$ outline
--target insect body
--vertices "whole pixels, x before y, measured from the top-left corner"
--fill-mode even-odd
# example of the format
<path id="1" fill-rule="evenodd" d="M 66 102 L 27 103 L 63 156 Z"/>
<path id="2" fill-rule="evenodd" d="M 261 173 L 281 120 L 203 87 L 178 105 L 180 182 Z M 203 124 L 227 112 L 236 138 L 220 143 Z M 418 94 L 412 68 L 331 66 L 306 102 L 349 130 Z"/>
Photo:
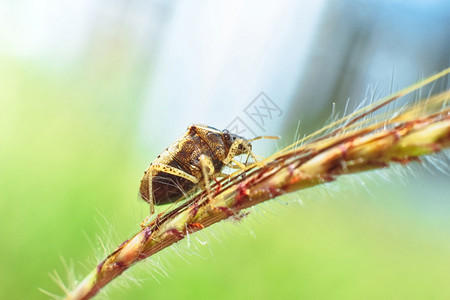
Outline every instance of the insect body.
<path id="1" fill-rule="evenodd" d="M 173 202 L 179 199 L 187 192 L 198 186 L 210 192 L 209 183 L 211 179 L 220 176 L 223 168 L 233 162 L 241 168 L 246 166 L 233 158 L 238 155 L 247 154 L 255 158 L 251 150 L 251 145 L 249 141 L 242 137 L 231 133 L 226 130 L 221 131 L 205 125 L 191 125 L 184 134 L 169 147 L 160 154 L 150 165 L 146 171 L 141 181 L 140 188 L 140 194 L 143 199 L 150 204 L 150 213 L 154 214 L 154 205 L 163 204 Z"/>

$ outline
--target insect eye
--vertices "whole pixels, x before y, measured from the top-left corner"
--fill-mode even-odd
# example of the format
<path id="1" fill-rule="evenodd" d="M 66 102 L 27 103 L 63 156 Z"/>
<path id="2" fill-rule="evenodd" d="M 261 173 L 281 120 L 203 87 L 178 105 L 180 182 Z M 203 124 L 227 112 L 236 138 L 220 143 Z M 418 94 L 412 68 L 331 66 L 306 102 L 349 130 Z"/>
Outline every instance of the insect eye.
<path id="1" fill-rule="evenodd" d="M 223 134 L 225 138 L 225 139 L 229 139 L 230 138 L 230 134 L 228 130 L 226 129 L 223 130 Z"/>

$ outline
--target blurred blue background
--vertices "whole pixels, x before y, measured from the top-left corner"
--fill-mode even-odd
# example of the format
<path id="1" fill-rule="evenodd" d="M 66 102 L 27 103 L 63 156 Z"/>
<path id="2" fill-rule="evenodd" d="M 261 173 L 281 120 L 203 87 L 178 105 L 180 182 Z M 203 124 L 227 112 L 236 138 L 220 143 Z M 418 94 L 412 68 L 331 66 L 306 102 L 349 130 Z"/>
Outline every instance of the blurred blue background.
<path id="1" fill-rule="evenodd" d="M 0 299 L 48 299 L 38 288 L 62 295 L 61 291 L 48 274 L 56 270 L 67 285 L 81 279 L 110 251 L 137 231 L 148 210 L 147 204 L 138 199 L 138 185 L 144 170 L 157 155 L 183 133 L 188 124 L 203 123 L 222 129 L 238 124 L 248 138 L 262 134 L 281 135 L 282 141 L 255 141 L 255 153 L 265 156 L 295 140 L 295 136 L 309 133 L 321 127 L 330 116 L 334 104 L 337 112 L 351 111 L 365 99 L 379 98 L 449 66 L 450 57 L 450 3 L 446 1 L 331 1 L 217 1 L 213 2 L 144 0 L 124 1 L 21 1 L 0 1 L 0 212 L 1 256 L 5 258 L 0 267 Z M 373 299 L 385 298 L 446 299 L 450 293 L 450 216 L 448 156 L 443 156 L 423 166 L 416 165 L 343 178 L 336 182 L 287 196 L 256 207 L 240 224 L 222 222 L 141 264 L 106 288 L 105 299 L 192 298 Z M 412 100 L 450 87 L 445 79 L 411 96 Z M 270 104 L 273 110 L 261 108 L 260 103 Z M 447 169 L 444 173 L 437 170 L 436 164 Z"/>

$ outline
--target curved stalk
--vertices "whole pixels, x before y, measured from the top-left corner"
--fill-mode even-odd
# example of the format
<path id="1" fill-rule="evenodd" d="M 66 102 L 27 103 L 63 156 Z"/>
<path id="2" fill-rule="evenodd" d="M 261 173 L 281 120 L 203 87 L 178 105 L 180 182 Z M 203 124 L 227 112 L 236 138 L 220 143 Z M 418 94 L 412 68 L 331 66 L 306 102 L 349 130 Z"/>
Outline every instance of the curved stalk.
<path id="1" fill-rule="evenodd" d="M 239 218 L 243 215 L 242 210 L 278 196 L 334 180 L 339 176 L 387 167 L 392 163 L 404 164 L 419 160 L 420 156 L 434 153 L 450 147 L 450 109 L 447 104 L 450 92 L 445 92 L 412 106 L 400 116 L 387 120 L 385 116 L 371 119 L 361 118 L 361 114 L 353 116 L 353 120 L 324 138 L 308 141 L 303 146 L 287 148 L 276 153 L 263 161 L 251 165 L 216 184 L 211 187 L 212 192 L 211 199 L 203 192 L 193 197 L 180 206 L 160 215 L 130 239 L 123 243 L 103 261 L 72 291 L 68 294 L 66 299 L 89 299 L 95 295 L 107 284 L 134 264 L 170 246 L 190 234 L 230 217 Z"/>

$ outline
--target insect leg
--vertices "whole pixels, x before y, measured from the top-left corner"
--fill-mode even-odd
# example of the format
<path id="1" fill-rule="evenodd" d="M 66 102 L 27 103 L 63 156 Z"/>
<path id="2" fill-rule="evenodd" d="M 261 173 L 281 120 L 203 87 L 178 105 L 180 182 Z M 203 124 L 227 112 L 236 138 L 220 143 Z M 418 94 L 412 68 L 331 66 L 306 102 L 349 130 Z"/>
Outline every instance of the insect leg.
<path id="1" fill-rule="evenodd" d="M 232 159 L 232 162 L 236 164 L 240 169 L 244 169 L 246 166 L 246 165 L 240 162 L 235 159 Z"/>
<path id="2" fill-rule="evenodd" d="M 206 156 L 207 155 L 202 154 L 199 158 L 202 169 L 204 180 L 205 189 L 207 190 L 208 197 L 210 201 L 212 201 L 210 185 L 210 178 L 214 173 L 215 169 L 210 157 Z"/>
<path id="3" fill-rule="evenodd" d="M 153 168 L 151 167 L 149 168 L 148 181 L 148 196 L 149 200 L 148 202 L 150 205 L 150 214 L 149 216 L 153 215 L 155 211 L 154 207 L 153 190 L 153 183 L 152 185 L 153 179 Z"/>
<path id="4" fill-rule="evenodd" d="M 148 202 L 150 205 L 150 214 L 146 218 L 141 224 L 141 227 L 146 227 L 150 218 L 154 214 L 155 210 L 154 207 L 155 203 L 153 197 L 153 187 L 152 182 L 154 173 L 158 172 L 162 172 L 184 178 L 196 184 L 200 181 L 193 176 L 181 170 L 168 165 L 162 164 L 152 164 L 148 170 L 148 188 L 149 198 Z"/>
<path id="5" fill-rule="evenodd" d="M 181 170 L 171 166 L 164 164 L 152 164 L 151 169 L 152 167 L 152 170 L 158 171 L 184 178 L 192 182 L 197 184 L 199 181 L 197 178 Z"/>
<path id="6" fill-rule="evenodd" d="M 154 214 L 155 210 L 154 206 L 155 206 L 154 202 L 153 187 L 153 182 L 154 170 L 153 165 L 150 165 L 150 166 L 147 171 L 148 189 L 148 202 L 150 206 L 150 212 L 148 216 L 141 222 L 141 228 L 145 228 L 148 225 L 152 215 Z"/>
<path id="7" fill-rule="evenodd" d="M 162 172 L 183 178 L 196 184 L 200 181 L 197 178 L 181 170 L 171 166 L 164 164 L 152 164 L 150 168 L 149 181 L 149 199 L 152 199 L 150 206 L 151 206 L 151 210 L 154 204 L 153 201 L 153 195 L 152 182 L 153 172 L 158 172 L 156 171 Z M 152 215 L 154 211 L 154 208 L 151 212 Z"/>

